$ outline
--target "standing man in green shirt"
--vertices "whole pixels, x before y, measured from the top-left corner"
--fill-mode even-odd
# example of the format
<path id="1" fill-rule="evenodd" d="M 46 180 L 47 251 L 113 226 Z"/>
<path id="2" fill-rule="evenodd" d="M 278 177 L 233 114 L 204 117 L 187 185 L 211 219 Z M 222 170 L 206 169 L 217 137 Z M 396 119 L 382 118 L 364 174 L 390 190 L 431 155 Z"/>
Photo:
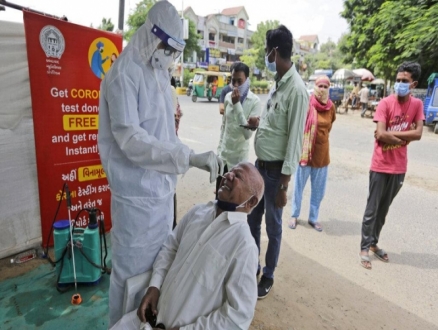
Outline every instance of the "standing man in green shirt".
<path id="1" fill-rule="evenodd" d="M 261 112 L 261 106 L 259 97 L 250 91 L 249 67 L 242 62 L 238 62 L 233 66 L 231 83 L 234 88 L 226 96 L 224 102 L 225 107 L 224 118 L 224 123 L 221 128 L 220 139 L 217 151 L 224 163 L 224 173 L 228 172 L 229 170 L 240 162 L 248 160 L 249 146 L 249 140 L 252 135 L 252 131 L 241 127 L 247 124 L 247 121 L 250 117 L 259 116 Z M 219 176 L 217 180 L 216 191 L 217 193 L 223 176 Z"/>
<path id="2" fill-rule="evenodd" d="M 283 208 L 287 202 L 287 190 L 291 176 L 295 171 L 301 154 L 305 120 L 308 107 L 309 98 L 306 88 L 291 59 L 293 43 L 292 33 L 285 26 L 281 25 L 276 29 L 268 31 L 266 35 L 265 62 L 268 69 L 272 72 L 276 72 L 275 79 L 276 84 L 272 87 L 267 104 L 261 117 L 250 117 L 247 125 L 258 127 L 255 139 L 255 150 L 257 159 L 255 164 L 264 180 L 265 186 L 264 198 L 248 217 L 248 223 L 260 253 L 260 237 L 262 217 L 265 212 L 266 231 L 269 239 L 262 276 L 258 285 L 258 298 L 263 299 L 269 294 L 274 282 L 274 272 L 277 265 L 280 250 L 282 234 L 282 218 Z M 260 263 L 256 274 L 260 273 Z"/>

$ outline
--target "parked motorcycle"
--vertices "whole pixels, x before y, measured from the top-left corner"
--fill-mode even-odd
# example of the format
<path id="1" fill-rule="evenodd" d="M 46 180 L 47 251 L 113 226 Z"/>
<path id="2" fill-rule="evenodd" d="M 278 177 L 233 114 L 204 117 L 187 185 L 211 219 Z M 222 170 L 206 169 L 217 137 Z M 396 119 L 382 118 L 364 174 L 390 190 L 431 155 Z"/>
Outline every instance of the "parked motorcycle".
<path id="1" fill-rule="evenodd" d="M 189 96 L 191 95 L 193 88 L 193 81 L 192 78 L 189 82 L 188 86 L 186 90 L 186 95 Z"/>

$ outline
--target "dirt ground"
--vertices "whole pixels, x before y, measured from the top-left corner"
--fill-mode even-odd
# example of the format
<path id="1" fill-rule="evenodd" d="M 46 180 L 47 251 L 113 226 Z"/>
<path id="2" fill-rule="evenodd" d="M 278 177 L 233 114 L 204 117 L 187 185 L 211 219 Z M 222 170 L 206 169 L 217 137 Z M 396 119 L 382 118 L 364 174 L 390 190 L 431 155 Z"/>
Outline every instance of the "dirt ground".
<path id="1" fill-rule="evenodd" d="M 344 330 L 351 329 L 363 330 L 376 329 L 438 329 L 438 327 L 423 320 L 409 311 L 402 308 L 382 298 L 378 294 L 360 287 L 341 276 L 306 257 L 297 253 L 291 248 L 282 244 L 281 258 L 276 275 L 275 284 L 269 296 L 257 303 L 255 316 L 250 329 L 255 330 L 268 330 L 330 329 Z"/>
<path id="2" fill-rule="evenodd" d="M 250 330 L 287 330 L 310 329 L 331 329 L 340 330 L 355 329 L 359 330 L 380 329 L 438 329 L 438 327 L 424 321 L 411 313 L 346 280 L 340 276 L 309 259 L 295 252 L 283 244 L 280 264 L 276 275 L 275 284 L 270 294 L 266 299 L 258 301 L 254 318 Z M 20 265 L 11 265 L 8 259 L 1 259 L 0 264 L 0 281 L 21 275 L 48 261 L 41 259 L 36 259 Z M 268 241 L 265 236 L 264 243 Z"/>
<path id="3" fill-rule="evenodd" d="M 332 164 L 334 168 L 350 168 L 342 172 L 333 171 L 330 178 L 332 186 L 343 180 L 350 184 L 352 167 L 357 165 L 360 176 L 358 206 L 333 202 L 330 206 L 325 204 L 321 212 L 325 212 L 324 231 L 319 233 L 309 227 L 304 219 L 300 219 L 300 225 L 293 231 L 287 228 L 286 220 L 290 215 L 290 201 L 284 212 L 283 239 L 279 264 L 275 274 L 274 286 L 269 296 L 257 303 L 255 316 L 250 329 L 254 330 L 331 329 L 345 330 L 354 329 L 417 329 L 421 330 L 438 329 L 437 306 L 437 292 L 433 290 L 437 282 L 437 267 L 436 249 L 429 254 L 422 254 L 425 263 L 406 262 L 403 258 L 408 252 L 397 250 L 397 244 L 391 245 L 395 263 L 383 264 L 372 257 L 373 271 L 367 271 L 360 267 L 357 254 L 360 229 L 360 215 L 350 222 L 338 220 L 362 212 L 366 195 L 367 171 L 370 155 L 368 151 L 363 155 L 354 150 L 344 150 L 339 145 L 331 150 L 344 158 L 333 158 Z M 190 170 L 179 182 L 177 191 L 178 199 L 178 219 L 194 204 L 213 199 L 213 185 L 208 183 L 208 174 L 197 170 Z M 412 174 L 409 189 L 426 193 L 436 197 L 437 182 L 426 180 L 422 174 L 426 169 L 437 170 L 436 164 L 429 165 L 414 162 L 410 167 L 418 170 L 416 175 Z M 47 261 L 43 260 L 34 260 L 21 265 L 11 265 L 8 258 L 0 261 L 0 280 L 19 275 Z M 362 127 L 364 122 L 357 124 L 360 118 L 356 115 L 339 116 L 336 125 L 347 125 L 353 131 Z M 267 244 L 267 236 L 262 229 L 262 257 Z M 420 241 L 433 238 L 415 233 Z M 355 195 L 356 186 L 352 192 L 346 191 L 347 195 Z M 399 204 L 403 203 L 403 197 L 399 197 Z M 428 136 L 429 142 L 436 137 Z M 430 284 L 420 283 L 422 279 Z M 184 143 L 184 130 L 181 137 Z M 187 132 L 191 129 L 187 124 Z M 421 284 L 416 288 L 417 281 Z M 361 167 L 363 161 L 366 165 Z M 355 210 L 349 210 L 354 206 Z"/>

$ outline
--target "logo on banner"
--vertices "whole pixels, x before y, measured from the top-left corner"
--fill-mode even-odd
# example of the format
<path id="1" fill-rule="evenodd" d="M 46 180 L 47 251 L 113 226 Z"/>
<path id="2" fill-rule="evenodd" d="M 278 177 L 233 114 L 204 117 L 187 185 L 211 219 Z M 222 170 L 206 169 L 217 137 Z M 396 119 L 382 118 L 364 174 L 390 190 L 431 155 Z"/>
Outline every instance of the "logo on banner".
<path id="1" fill-rule="evenodd" d="M 60 59 L 65 49 L 65 41 L 64 37 L 60 31 L 60 30 L 53 26 L 49 25 L 43 28 L 40 32 L 40 42 L 41 46 L 45 53 L 47 57 L 52 57 Z"/>
<path id="2" fill-rule="evenodd" d="M 107 38 L 99 37 L 92 41 L 89 48 L 88 55 L 88 59 L 90 67 L 95 76 L 102 80 L 106 73 L 111 67 L 119 55 L 119 51 L 113 42 Z"/>

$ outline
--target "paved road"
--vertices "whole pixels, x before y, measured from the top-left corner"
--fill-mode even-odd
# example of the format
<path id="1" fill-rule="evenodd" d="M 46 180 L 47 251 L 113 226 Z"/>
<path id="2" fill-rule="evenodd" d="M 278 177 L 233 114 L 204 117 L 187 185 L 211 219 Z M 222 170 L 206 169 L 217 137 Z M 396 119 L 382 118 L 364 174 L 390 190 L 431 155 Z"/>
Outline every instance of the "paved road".
<path id="1" fill-rule="evenodd" d="M 331 134 L 331 163 L 327 191 L 320 212 L 320 220 L 324 228 L 323 233 L 318 233 L 306 225 L 309 205 L 309 187 L 306 187 L 299 227 L 293 231 L 283 225 L 283 244 L 273 294 L 258 304 L 253 329 L 291 329 L 292 320 L 296 329 L 314 328 L 361 329 L 381 328 L 386 329 L 433 329 L 438 327 L 438 135 L 433 134 L 430 128 L 425 128 L 422 140 L 409 145 L 409 164 L 404 186 L 391 207 L 381 238 L 381 246 L 387 250 L 391 261 L 388 265 L 373 259 L 373 271 L 368 271 L 360 267 L 358 258 L 361 222 L 367 196 L 369 167 L 373 145 L 373 133 L 375 126 L 370 118 L 361 119 L 358 112 L 338 116 Z M 216 150 L 219 138 L 220 118 L 217 102 L 199 101 L 193 104 L 188 96 L 179 96 L 183 114 L 180 129 L 180 138 L 197 152 Z M 178 207 L 179 217 L 195 203 L 205 202 L 213 198 L 214 185 L 208 183 L 208 173 L 192 168 L 178 183 Z M 315 323 L 302 323 L 303 315 L 315 316 Z M 290 216 L 290 198 L 283 215 L 284 223 Z M 343 311 L 341 316 L 330 310 L 330 306 Z M 255 155 L 252 147 L 249 161 L 255 161 Z M 266 102 L 266 95 L 261 95 L 262 102 Z M 262 243 L 266 246 L 266 235 Z M 295 313 L 291 308 L 300 311 Z"/>

